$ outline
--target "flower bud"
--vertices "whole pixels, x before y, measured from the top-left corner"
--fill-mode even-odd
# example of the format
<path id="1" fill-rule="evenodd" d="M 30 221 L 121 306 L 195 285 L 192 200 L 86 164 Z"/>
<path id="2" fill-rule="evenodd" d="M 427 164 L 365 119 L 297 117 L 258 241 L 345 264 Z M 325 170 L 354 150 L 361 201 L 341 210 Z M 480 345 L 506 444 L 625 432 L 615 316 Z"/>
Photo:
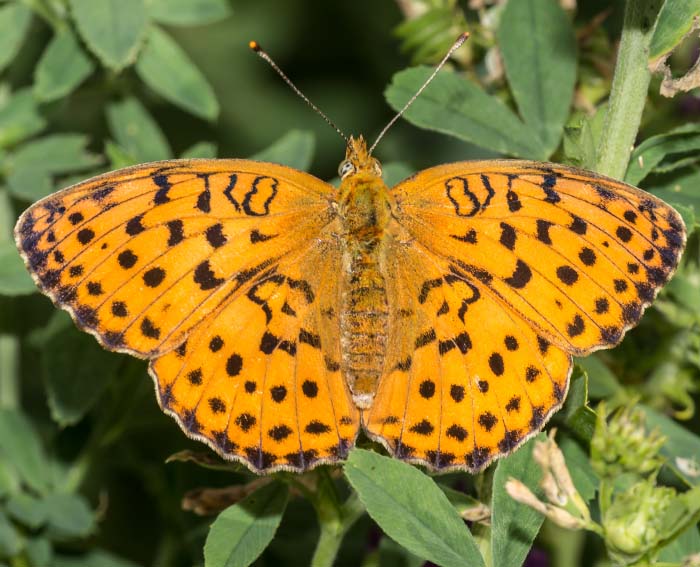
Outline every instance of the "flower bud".
<path id="1" fill-rule="evenodd" d="M 591 444 L 591 460 L 593 468 L 601 478 L 613 478 L 626 473 L 632 473 L 641 476 L 647 476 L 658 471 L 664 461 L 659 452 L 666 439 L 656 430 L 647 433 L 645 426 L 645 416 L 641 410 L 630 407 L 617 412 L 607 421 L 606 406 L 602 403 L 598 406 L 596 427 Z"/>
<path id="2" fill-rule="evenodd" d="M 603 519 L 604 538 L 611 557 L 623 563 L 630 563 L 656 547 L 664 537 L 668 526 L 664 525 L 664 517 L 676 498 L 676 493 L 672 488 L 655 486 L 654 480 L 650 479 L 636 483 L 627 491 L 617 493 Z"/>

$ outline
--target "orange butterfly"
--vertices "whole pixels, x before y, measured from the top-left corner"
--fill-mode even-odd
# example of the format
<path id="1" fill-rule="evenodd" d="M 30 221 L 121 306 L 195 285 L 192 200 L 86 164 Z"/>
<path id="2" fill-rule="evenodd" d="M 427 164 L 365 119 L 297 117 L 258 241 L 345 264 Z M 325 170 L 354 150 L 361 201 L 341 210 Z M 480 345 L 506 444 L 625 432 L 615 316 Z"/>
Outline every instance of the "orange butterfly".
<path id="1" fill-rule="evenodd" d="M 389 189 L 381 179 L 381 167 L 361 139 L 349 138 L 338 189 L 306 173 L 279 165 L 248 160 L 174 160 L 136 166 L 103 175 L 51 195 L 27 209 L 15 228 L 16 242 L 39 288 L 106 348 L 148 359 L 160 405 L 190 436 L 208 444 L 223 457 L 242 462 L 255 472 L 300 471 L 345 459 L 361 429 L 396 457 L 438 470 L 481 470 L 495 458 L 509 453 L 542 428 L 566 397 L 573 356 L 617 345 L 674 272 L 687 237 L 682 220 L 674 210 L 655 197 L 623 183 L 574 168 L 537 162 L 498 160 L 452 163 L 427 169 Z"/>

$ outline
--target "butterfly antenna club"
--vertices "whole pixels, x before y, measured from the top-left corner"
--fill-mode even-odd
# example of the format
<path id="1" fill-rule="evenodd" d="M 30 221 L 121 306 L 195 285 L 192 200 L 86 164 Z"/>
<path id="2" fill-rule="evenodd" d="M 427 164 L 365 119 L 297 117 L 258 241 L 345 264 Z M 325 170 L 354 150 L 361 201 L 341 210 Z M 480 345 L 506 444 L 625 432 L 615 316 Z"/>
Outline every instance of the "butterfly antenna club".
<path id="1" fill-rule="evenodd" d="M 255 53 L 269 64 L 273 69 L 300 98 L 301 98 L 335 130 L 347 143 L 350 142 L 348 138 L 336 124 L 332 121 L 314 104 L 303 93 L 287 76 L 279 67 L 269 55 L 266 51 L 265 52 L 257 41 L 250 41 L 249 46 Z"/>
<path id="2" fill-rule="evenodd" d="M 379 134 L 367 153 L 371 155 L 376 146 L 386 133 L 414 102 L 431 82 L 452 55 L 468 38 L 470 34 L 464 31 L 456 40 L 428 78 L 412 97 L 408 100 L 404 106 L 384 128 Z"/>

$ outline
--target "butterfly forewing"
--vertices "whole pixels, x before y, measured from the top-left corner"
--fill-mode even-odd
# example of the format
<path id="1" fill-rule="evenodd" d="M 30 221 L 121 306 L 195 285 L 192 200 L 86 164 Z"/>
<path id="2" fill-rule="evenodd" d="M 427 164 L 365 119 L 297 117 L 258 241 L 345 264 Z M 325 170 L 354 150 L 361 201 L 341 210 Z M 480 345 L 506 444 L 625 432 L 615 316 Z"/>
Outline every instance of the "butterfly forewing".
<path id="1" fill-rule="evenodd" d="M 430 169 L 397 186 L 394 192 L 402 214 L 399 220 L 409 233 L 432 253 L 452 261 L 473 280 L 481 282 L 495 299 L 534 325 L 551 342 L 578 356 L 619 343 L 625 330 L 636 324 L 645 308 L 676 269 L 685 241 L 685 228 L 677 212 L 654 196 L 622 183 L 579 170 L 556 165 L 527 162 L 493 161 L 450 164 Z"/>

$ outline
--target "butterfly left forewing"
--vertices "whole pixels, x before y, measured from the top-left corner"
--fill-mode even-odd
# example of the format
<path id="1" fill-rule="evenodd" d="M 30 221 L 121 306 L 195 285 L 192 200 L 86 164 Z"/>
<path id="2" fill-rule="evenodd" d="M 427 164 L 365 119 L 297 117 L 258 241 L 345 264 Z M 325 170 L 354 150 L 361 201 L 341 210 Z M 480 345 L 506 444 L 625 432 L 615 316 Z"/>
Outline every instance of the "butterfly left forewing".
<path id="1" fill-rule="evenodd" d="M 242 160 L 178 160 L 138 166 L 110 173 L 51 195 L 29 208 L 16 223 L 16 241 L 28 267 L 41 289 L 61 307 L 69 311 L 79 326 L 94 334 L 104 347 L 146 357 L 174 348 L 191 327 L 216 310 L 229 295 L 239 293 L 251 278 L 303 244 L 305 238 L 313 238 L 332 216 L 327 197 L 331 187 L 311 176 L 282 166 Z"/>

